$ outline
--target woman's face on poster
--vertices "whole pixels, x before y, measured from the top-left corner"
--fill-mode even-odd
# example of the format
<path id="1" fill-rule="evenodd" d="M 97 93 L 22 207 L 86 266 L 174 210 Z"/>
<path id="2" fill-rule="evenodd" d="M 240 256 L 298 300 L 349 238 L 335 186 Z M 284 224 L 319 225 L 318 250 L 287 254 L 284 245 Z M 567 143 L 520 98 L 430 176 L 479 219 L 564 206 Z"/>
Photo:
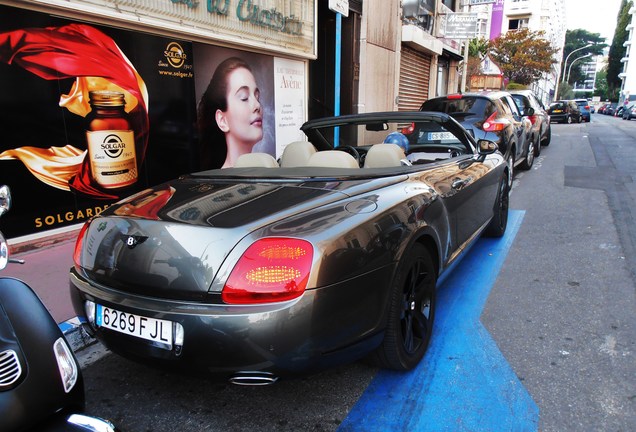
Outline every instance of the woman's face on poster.
<path id="1" fill-rule="evenodd" d="M 260 99 L 260 93 L 253 75 L 250 71 L 244 68 L 238 68 L 230 73 L 228 80 L 227 109 L 225 112 L 217 111 L 217 122 L 221 130 L 227 134 L 231 134 L 235 139 L 243 143 L 255 144 L 262 139 L 263 135 L 262 124 L 262 117 Z"/>

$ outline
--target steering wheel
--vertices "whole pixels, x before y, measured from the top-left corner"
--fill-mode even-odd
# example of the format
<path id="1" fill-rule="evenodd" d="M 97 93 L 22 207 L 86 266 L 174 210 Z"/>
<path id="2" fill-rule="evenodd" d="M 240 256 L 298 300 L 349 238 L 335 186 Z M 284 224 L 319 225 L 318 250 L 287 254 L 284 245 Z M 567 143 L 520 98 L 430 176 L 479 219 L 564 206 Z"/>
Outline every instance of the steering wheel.
<path id="1" fill-rule="evenodd" d="M 356 160 L 359 165 L 361 162 L 361 158 L 360 153 L 355 147 L 347 145 L 343 145 L 345 146 L 340 146 L 335 149 L 342 151 L 343 151 L 353 156 Z"/>

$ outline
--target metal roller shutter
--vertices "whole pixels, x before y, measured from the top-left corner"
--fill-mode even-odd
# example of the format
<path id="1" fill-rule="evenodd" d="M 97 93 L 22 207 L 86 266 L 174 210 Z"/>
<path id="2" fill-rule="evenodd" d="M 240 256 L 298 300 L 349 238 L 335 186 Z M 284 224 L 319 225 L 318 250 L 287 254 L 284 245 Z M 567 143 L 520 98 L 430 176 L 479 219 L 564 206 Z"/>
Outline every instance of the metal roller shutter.
<path id="1" fill-rule="evenodd" d="M 407 46 L 402 45 L 400 68 L 399 88 L 398 111 L 419 110 L 420 106 L 428 97 L 428 91 L 430 76 L 430 68 L 432 56 L 417 51 Z"/>

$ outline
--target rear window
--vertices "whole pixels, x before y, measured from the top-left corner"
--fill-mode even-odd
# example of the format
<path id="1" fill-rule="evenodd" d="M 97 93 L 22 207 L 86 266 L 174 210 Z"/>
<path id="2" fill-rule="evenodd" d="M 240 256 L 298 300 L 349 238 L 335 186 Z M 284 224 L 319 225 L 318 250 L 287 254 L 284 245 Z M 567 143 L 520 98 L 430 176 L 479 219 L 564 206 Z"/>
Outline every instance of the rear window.
<path id="1" fill-rule="evenodd" d="M 550 109 L 564 109 L 566 108 L 566 104 L 563 102 L 555 102 L 557 103 L 553 103 L 550 105 Z"/>
<path id="2" fill-rule="evenodd" d="M 436 98 L 424 102 L 420 110 L 423 111 L 429 111 L 442 112 L 451 115 L 464 114 L 469 113 L 482 118 L 490 116 L 495 109 L 493 104 L 488 99 L 476 97 L 463 97 L 460 99 Z"/>

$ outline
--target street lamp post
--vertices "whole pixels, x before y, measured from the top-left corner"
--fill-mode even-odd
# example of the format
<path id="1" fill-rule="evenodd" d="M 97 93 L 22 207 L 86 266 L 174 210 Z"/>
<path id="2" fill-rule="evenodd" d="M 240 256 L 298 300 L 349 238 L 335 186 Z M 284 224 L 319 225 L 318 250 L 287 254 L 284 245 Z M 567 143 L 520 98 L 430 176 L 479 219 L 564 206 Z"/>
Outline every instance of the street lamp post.
<path id="1" fill-rule="evenodd" d="M 589 57 L 593 54 L 591 53 L 586 54 L 586 55 L 575 58 L 570 64 L 567 75 L 566 82 L 569 82 L 570 73 L 573 65 L 575 62 L 581 59 Z"/>
<path id="2" fill-rule="evenodd" d="M 589 43 L 588 44 L 582 47 L 580 47 L 570 52 L 566 58 L 564 62 L 562 71 L 564 72 L 566 69 L 567 63 L 570 57 L 574 52 L 587 48 L 591 47 L 595 44 Z M 563 82 L 565 80 L 561 79 L 561 81 L 557 80 L 557 84 L 556 86 L 554 99 L 557 100 L 557 99 L 559 84 Z M 565 78 L 565 74 L 563 74 L 563 78 Z"/>

